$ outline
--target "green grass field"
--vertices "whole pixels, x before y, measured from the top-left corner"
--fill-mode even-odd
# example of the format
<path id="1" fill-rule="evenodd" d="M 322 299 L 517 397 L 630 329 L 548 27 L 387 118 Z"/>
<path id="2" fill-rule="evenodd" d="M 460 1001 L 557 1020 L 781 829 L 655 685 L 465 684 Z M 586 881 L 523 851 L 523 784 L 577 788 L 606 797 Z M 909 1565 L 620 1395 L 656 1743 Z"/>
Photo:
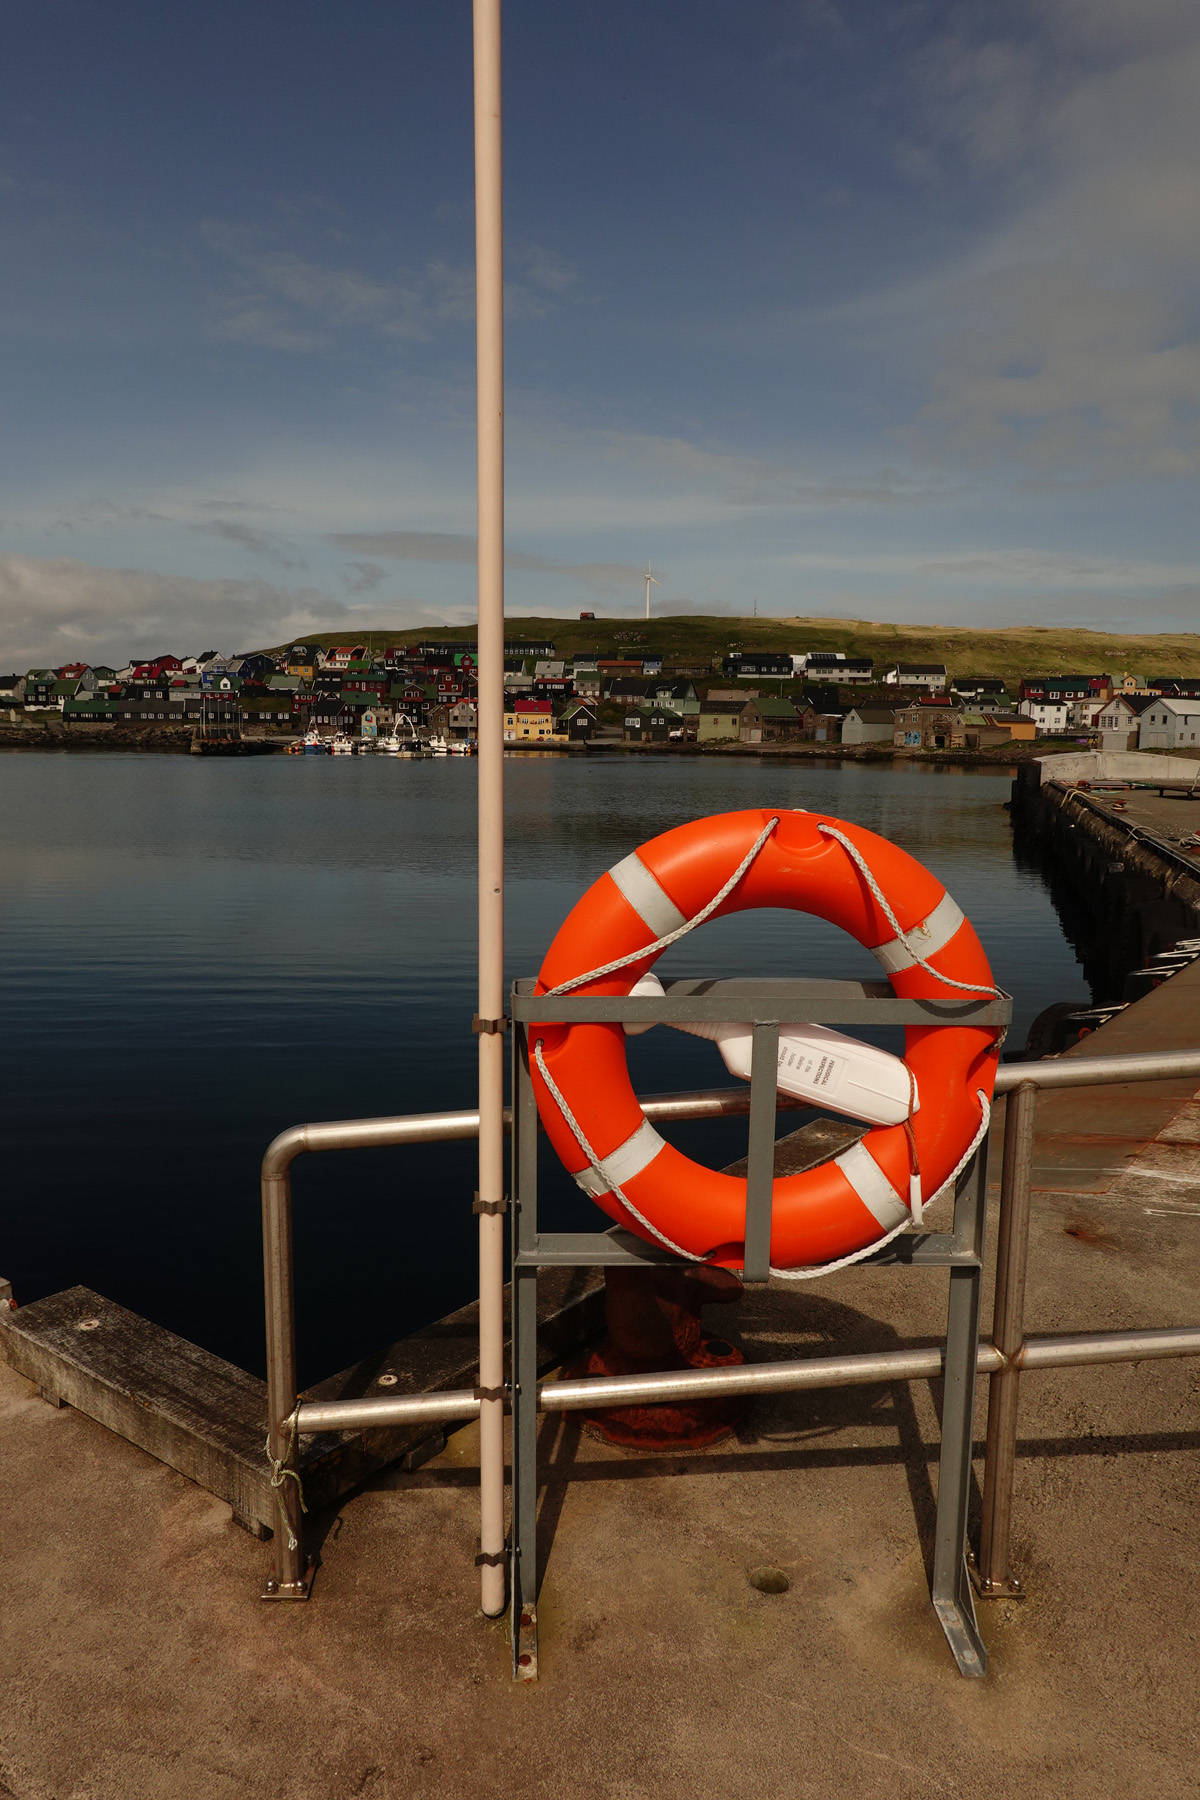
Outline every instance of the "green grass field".
<path id="1" fill-rule="evenodd" d="M 975 628 L 883 624 L 815 618 L 768 619 L 680 615 L 644 621 L 509 617 L 505 634 L 511 639 L 552 641 L 561 656 L 590 650 L 615 657 L 653 651 L 672 657 L 718 658 L 732 650 L 771 649 L 797 654 L 807 650 L 837 650 L 874 659 L 877 678 L 892 661 L 945 663 L 950 675 L 999 676 L 1011 684 L 1024 676 L 1060 673 L 1136 673 L 1142 676 L 1200 676 L 1200 633 L 1137 635 L 1026 626 L 990 631 Z M 359 640 L 375 651 L 403 643 L 474 641 L 475 627 L 397 627 L 358 635 Z M 310 635 L 305 641 L 327 644 L 347 641 L 345 630 Z"/>

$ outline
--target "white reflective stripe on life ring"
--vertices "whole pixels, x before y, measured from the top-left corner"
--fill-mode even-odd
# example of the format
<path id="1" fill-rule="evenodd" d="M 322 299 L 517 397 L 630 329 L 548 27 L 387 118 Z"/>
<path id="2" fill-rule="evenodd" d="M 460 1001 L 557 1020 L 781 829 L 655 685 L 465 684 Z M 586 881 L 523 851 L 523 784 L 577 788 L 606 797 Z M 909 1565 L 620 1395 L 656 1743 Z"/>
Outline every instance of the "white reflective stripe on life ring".
<path id="1" fill-rule="evenodd" d="M 859 1142 L 837 1156 L 834 1161 L 864 1205 L 885 1231 L 909 1217 L 909 1210 L 869 1151 Z"/>
<path id="2" fill-rule="evenodd" d="M 599 1159 L 604 1175 L 591 1165 L 573 1174 L 573 1178 L 584 1191 L 597 1198 L 639 1175 L 665 1147 L 665 1142 L 647 1119 L 635 1132 L 606 1157 Z"/>
<path id="3" fill-rule="evenodd" d="M 627 901 L 639 915 L 656 940 L 678 929 L 687 922 L 686 917 L 669 898 L 653 874 L 634 852 L 607 871 Z"/>
<path id="4" fill-rule="evenodd" d="M 905 938 L 895 938 L 873 948 L 871 952 L 889 975 L 917 965 L 913 949 L 922 957 L 929 957 L 949 944 L 964 922 L 964 915 L 950 895 L 946 892 L 926 919 L 909 929 Z"/>

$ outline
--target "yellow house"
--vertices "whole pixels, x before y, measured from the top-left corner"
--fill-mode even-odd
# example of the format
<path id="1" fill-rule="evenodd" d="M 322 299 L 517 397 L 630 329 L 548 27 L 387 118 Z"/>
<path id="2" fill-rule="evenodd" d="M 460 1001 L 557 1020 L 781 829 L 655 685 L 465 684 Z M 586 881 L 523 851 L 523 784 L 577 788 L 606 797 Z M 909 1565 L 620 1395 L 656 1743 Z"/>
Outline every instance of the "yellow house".
<path id="1" fill-rule="evenodd" d="M 550 701 L 518 701 L 515 709 L 504 714 L 503 734 L 505 743 L 528 742 L 567 738 L 568 733 L 564 722 L 554 718 Z"/>

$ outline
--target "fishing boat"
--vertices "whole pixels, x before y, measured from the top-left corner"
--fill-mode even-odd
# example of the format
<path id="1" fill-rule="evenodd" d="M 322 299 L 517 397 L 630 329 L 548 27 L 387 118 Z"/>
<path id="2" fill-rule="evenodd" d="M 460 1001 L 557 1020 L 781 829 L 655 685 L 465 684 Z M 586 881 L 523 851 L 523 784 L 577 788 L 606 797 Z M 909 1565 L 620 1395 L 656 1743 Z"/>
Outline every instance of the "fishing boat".
<path id="1" fill-rule="evenodd" d="M 351 756 L 355 755 L 355 740 L 345 733 L 340 731 L 333 738 L 331 749 L 333 755 Z"/>
<path id="2" fill-rule="evenodd" d="M 301 741 L 301 749 L 304 754 L 328 754 L 330 749 L 328 741 L 323 738 L 315 726 L 309 730 Z"/>

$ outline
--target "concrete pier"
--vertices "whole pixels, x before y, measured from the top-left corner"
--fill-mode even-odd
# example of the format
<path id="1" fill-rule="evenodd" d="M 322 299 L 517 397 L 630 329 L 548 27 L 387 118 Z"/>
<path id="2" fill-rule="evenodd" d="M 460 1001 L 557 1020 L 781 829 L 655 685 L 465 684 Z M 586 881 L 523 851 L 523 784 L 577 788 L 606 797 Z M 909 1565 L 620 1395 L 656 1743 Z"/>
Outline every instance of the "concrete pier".
<path id="1" fill-rule="evenodd" d="M 1108 990 L 1106 998 L 1121 999 L 1121 977 L 1182 937 L 1200 935 L 1200 848 L 1187 848 L 1179 841 L 1200 831 L 1200 783 L 1194 799 L 1187 793 L 1200 764 L 1172 757 L 1093 753 L 1042 757 L 1022 766 L 1014 783 L 1012 805 L 1017 840 L 1041 848 L 1047 862 L 1055 895 L 1092 979 Z"/>
<path id="2" fill-rule="evenodd" d="M 543 1420 L 541 1680 L 518 1688 L 509 1681 L 506 1626 L 477 1614 L 475 1429 L 465 1428 L 424 1468 L 383 1473 L 311 1521 L 323 1562 L 307 1605 L 262 1606 L 265 1549 L 232 1526 L 230 1508 L 75 1410 L 50 1408 L 29 1382 L 0 1365 L 4 1579 L 0 1641 L 0 1789 L 25 1800 L 235 1800 L 572 1795 L 572 1800 L 689 1800 L 698 1793 L 744 1800 L 882 1793 L 905 1800 L 969 1791 L 990 1800 L 1078 1794 L 1192 1800 L 1196 1790 L 1194 1673 L 1200 1570 L 1195 1500 L 1200 1431 L 1194 1363 L 1035 1373 L 1023 1378 L 1014 1543 L 1028 1598 L 980 1603 L 992 1672 L 975 1683 L 959 1678 L 927 1595 L 939 1424 L 933 1383 L 762 1399 L 731 1438 L 698 1454 L 630 1455 L 588 1438 L 568 1416 Z M 1097 1092 L 1045 1101 L 1026 1324 L 1031 1332 L 1193 1323 L 1200 1314 L 1200 1105 L 1176 1092 L 1110 1144 L 1084 1184 L 1049 1185 L 1063 1138 L 1089 1136 Z M 755 1359 L 933 1341 L 944 1321 L 944 1273 L 893 1268 L 851 1270 L 795 1291 L 774 1286 L 710 1317 Z M 1090 1054 L 1125 1048 L 1140 1018 L 1145 1049 L 1196 1011 L 1197 988 L 1170 985 L 1086 1041 Z M 786 1577 L 787 1592 L 761 1592 L 748 1577 L 764 1567 Z"/>

